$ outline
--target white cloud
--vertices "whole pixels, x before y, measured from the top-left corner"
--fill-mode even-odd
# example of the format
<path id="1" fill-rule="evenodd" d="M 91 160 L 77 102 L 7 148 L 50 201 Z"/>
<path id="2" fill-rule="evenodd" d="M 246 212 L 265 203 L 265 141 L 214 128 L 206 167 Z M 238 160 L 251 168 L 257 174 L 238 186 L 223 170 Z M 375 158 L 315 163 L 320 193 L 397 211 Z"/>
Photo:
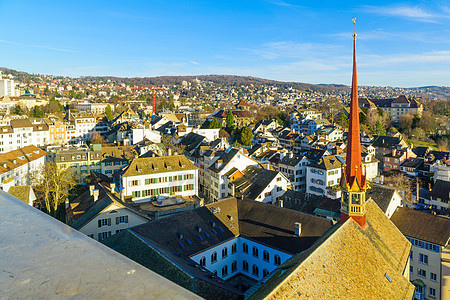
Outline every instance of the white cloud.
<path id="1" fill-rule="evenodd" d="M 363 11 L 367 12 L 381 15 L 385 16 L 400 17 L 411 19 L 422 22 L 426 22 L 437 23 L 437 19 L 444 17 L 439 14 L 428 12 L 421 8 L 417 6 L 397 5 L 395 6 L 387 6 L 383 7 L 375 6 L 369 6 L 363 7 Z"/>

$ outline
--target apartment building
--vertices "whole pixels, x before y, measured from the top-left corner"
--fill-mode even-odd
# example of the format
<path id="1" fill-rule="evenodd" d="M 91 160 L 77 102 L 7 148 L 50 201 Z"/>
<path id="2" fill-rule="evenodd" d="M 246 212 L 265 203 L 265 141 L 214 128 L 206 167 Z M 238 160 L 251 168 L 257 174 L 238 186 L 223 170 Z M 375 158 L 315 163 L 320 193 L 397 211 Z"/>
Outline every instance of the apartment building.
<path id="1" fill-rule="evenodd" d="M 55 149 L 51 154 L 49 159 L 55 162 L 59 168 L 72 168 L 75 172 L 77 179 L 81 182 L 85 182 L 87 176 L 92 172 L 101 172 L 101 167 L 102 151 L 100 145 L 92 145 L 91 149 L 87 147 L 71 148 L 65 148 Z"/>
<path id="2" fill-rule="evenodd" d="M 404 207 L 398 207 L 390 219 L 412 244 L 410 255 L 410 265 L 409 269 L 411 282 L 416 286 L 415 290 L 414 299 L 450 299 L 450 249 L 448 244 L 450 236 L 450 219 L 433 215 Z"/>
<path id="3" fill-rule="evenodd" d="M 224 199 L 228 196 L 228 179 L 226 175 L 231 169 L 236 168 L 236 170 L 242 171 L 250 165 L 258 165 L 258 163 L 244 154 L 242 149 L 233 148 L 226 151 L 220 155 L 209 168 L 205 169 L 204 180 L 204 192 L 207 199 L 214 202 Z"/>
<path id="4" fill-rule="evenodd" d="M 416 99 L 412 98 L 408 99 L 406 96 L 402 95 L 394 99 L 359 99 L 359 106 L 361 107 L 372 108 L 376 107 L 381 109 L 387 112 L 391 118 L 391 122 L 398 123 L 402 114 L 410 113 L 417 114 L 421 115 L 423 111 L 423 105 L 419 103 Z"/>
<path id="5" fill-rule="evenodd" d="M 37 171 L 42 167 L 46 160 L 46 156 L 48 153 L 33 145 L 31 145 L 15 150 L 0 154 L 0 188 L 7 191 L 11 186 L 20 185 L 30 185 L 30 175 Z"/>
<path id="6" fill-rule="evenodd" d="M 287 178 L 288 178 L 291 184 L 291 188 L 296 191 L 306 192 L 306 175 L 307 171 L 306 167 L 309 163 L 309 160 L 305 156 L 299 155 L 294 155 L 291 153 L 281 153 L 281 159 L 278 163 L 278 170 Z"/>
<path id="7" fill-rule="evenodd" d="M 132 162 L 119 173 L 118 180 L 119 186 L 124 189 L 124 197 L 130 197 L 133 202 L 147 202 L 156 197 L 169 197 L 167 196 L 182 197 L 193 196 L 198 194 L 198 168 L 188 159 L 183 155 L 173 155 L 175 156 L 135 158 Z"/>
<path id="8" fill-rule="evenodd" d="M 34 145 L 40 147 L 44 146 L 48 144 L 50 140 L 49 135 L 49 128 L 47 124 L 34 124 L 28 119 L 14 119 L 9 121 L 9 125 L 0 126 L 0 153 L 22 148 L 30 145 Z"/>
<path id="9" fill-rule="evenodd" d="M 333 199 L 337 199 L 341 197 L 341 192 L 339 187 L 341 176 L 341 171 L 345 161 L 344 159 L 338 156 L 324 156 L 320 160 L 313 162 L 306 166 L 307 171 L 306 174 L 306 193 L 322 196 L 325 196 Z"/>
<path id="10" fill-rule="evenodd" d="M 68 130 L 68 134 L 69 142 L 74 143 L 85 142 L 91 139 L 93 134 L 94 134 L 97 121 L 93 115 L 89 113 L 73 113 L 69 111 L 65 118 L 71 123 L 67 128 Z"/>

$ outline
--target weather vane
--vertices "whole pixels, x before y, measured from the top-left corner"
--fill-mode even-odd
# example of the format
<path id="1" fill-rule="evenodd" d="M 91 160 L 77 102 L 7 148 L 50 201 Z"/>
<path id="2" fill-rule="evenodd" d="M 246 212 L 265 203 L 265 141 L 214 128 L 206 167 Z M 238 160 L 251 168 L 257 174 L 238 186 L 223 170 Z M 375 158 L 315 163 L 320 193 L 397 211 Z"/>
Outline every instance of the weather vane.
<path id="1" fill-rule="evenodd" d="M 354 24 L 354 32 L 352 36 L 353 36 L 354 40 L 356 40 L 356 35 L 357 37 L 356 30 L 356 16 L 352 18 L 352 20 Z"/>

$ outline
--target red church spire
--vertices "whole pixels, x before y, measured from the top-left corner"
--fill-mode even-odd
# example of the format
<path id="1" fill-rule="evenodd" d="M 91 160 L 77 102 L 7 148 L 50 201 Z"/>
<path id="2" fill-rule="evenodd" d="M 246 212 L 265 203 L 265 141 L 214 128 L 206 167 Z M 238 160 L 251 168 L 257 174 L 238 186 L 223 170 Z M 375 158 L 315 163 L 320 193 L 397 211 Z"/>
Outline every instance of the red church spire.
<path id="1" fill-rule="evenodd" d="M 342 192 L 341 199 L 341 223 L 345 222 L 349 217 L 355 220 L 360 226 L 364 228 L 366 224 L 365 191 L 369 188 L 362 162 L 361 153 L 359 115 L 356 60 L 356 32 L 353 33 L 353 69 L 349 124 L 349 128 L 347 141 L 346 160 L 345 168 L 342 170 L 341 183 Z M 357 18 L 353 18 L 354 25 Z"/>
<path id="2" fill-rule="evenodd" d="M 355 181 L 361 188 L 365 183 L 365 175 L 363 178 L 360 137 L 359 113 L 358 98 L 357 75 L 356 60 L 356 32 L 353 33 L 353 70 L 352 81 L 351 98 L 349 122 L 349 127 L 347 143 L 346 163 L 345 172 L 346 181 L 351 188 L 354 187 Z M 356 18 L 352 19 L 355 23 Z"/>

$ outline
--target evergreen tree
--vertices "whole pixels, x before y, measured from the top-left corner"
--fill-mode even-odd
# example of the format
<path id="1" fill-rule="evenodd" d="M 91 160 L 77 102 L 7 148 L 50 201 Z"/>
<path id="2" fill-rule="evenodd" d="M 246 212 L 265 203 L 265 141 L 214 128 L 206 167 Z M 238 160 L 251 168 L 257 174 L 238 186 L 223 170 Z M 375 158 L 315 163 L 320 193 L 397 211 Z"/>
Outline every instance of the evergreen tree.
<path id="1" fill-rule="evenodd" d="M 251 142 L 253 138 L 253 134 L 251 129 L 248 127 L 244 127 L 241 132 L 240 137 L 240 143 L 245 146 L 251 146 Z"/>
<path id="2" fill-rule="evenodd" d="M 43 117 L 42 114 L 41 110 L 39 106 L 35 106 L 34 109 L 34 117 L 38 118 L 42 118 Z"/>
<path id="3" fill-rule="evenodd" d="M 226 127 L 229 131 L 230 130 L 234 127 L 234 117 L 231 111 L 232 110 L 229 110 L 226 118 Z"/>
<path id="4" fill-rule="evenodd" d="M 222 126 L 218 120 L 217 119 L 213 119 L 213 121 L 209 124 L 209 128 L 212 129 L 221 129 L 222 127 Z"/>
<path id="5" fill-rule="evenodd" d="M 20 115 L 21 111 L 21 109 L 19 105 L 17 105 L 14 110 L 14 114 L 19 115 Z"/>
<path id="6" fill-rule="evenodd" d="M 106 105 L 108 106 L 105 109 L 105 114 L 109 121 L 111 121 L 113 118 L 113 114 L 112 109 L 110 105 Z"/>
<path id="7" fill-rule="evenodd" d="M 209 120 L 205 120 L 203 124 L 201 125 L 201 129 L 208 129 L 210 128 L 210 124 Z"/>

